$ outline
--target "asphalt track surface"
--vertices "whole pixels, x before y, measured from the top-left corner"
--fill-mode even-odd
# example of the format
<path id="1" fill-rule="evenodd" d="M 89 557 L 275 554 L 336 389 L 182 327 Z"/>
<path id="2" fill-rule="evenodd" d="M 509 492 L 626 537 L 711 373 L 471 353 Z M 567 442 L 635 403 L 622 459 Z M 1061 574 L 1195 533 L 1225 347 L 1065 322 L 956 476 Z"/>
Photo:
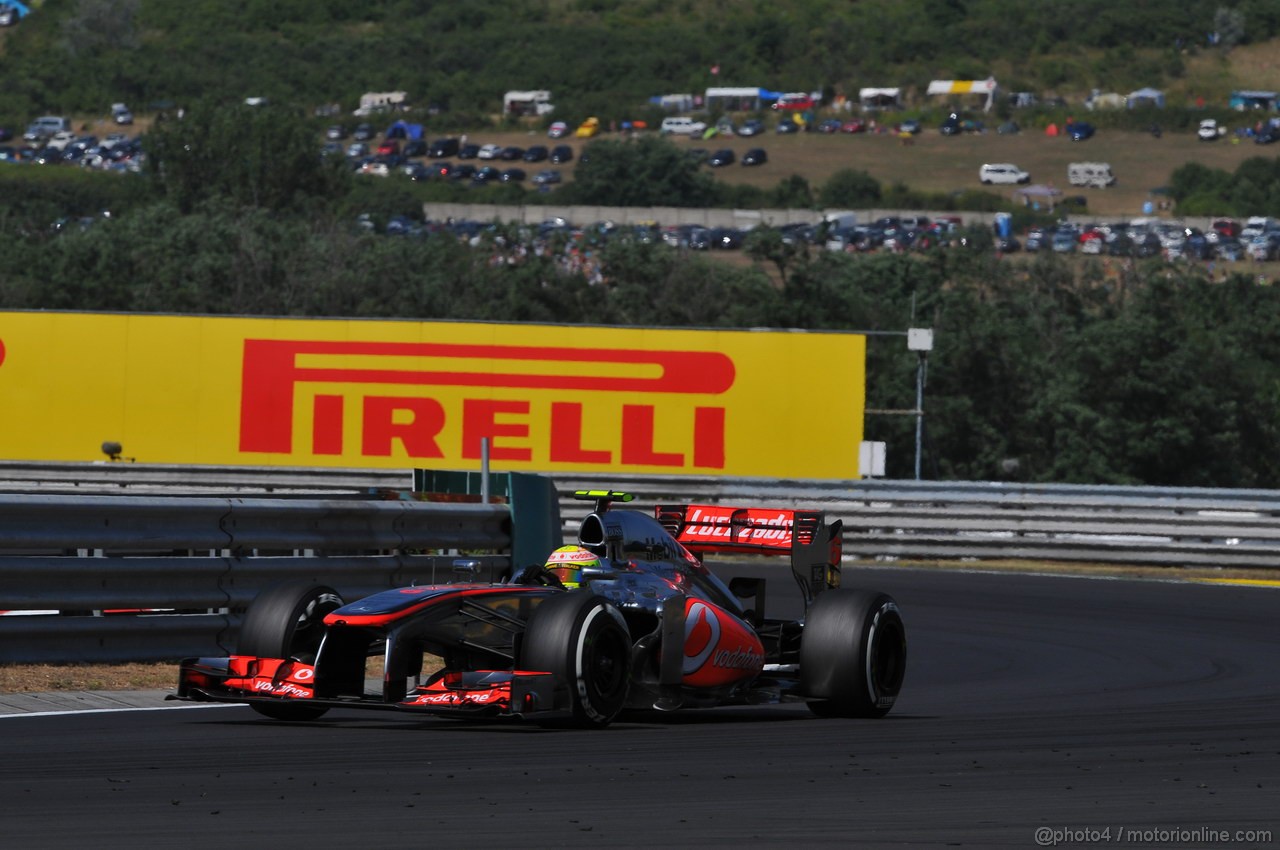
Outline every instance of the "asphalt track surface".
<path id="1" fill-rule="evenodd" d="M 1280 588 L 916 570 L 846 570 L 846 584 L 884 589 L 897 597 L 906 617 L 911 650 L 906 685 L 894 713 L 882 720 L 819 720 L 801 704 L 640 715 L 596 732 L 518 724 L 481 725 L 387 713 L 336 711 L 312 725 L 269 722 L 241 706 L 0 718 L 0 848 L 262 847 L 379 847 L 1035 846 L 1280 847 Z"/>

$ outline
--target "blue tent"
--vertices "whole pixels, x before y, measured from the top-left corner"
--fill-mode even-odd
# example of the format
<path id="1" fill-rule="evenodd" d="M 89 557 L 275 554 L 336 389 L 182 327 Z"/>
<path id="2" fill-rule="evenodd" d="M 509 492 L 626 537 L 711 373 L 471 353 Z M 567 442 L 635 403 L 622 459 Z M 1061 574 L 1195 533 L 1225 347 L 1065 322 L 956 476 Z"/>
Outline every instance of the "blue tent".
<path id="1" fill-rule="evenodd" d="M 415 140 L 422 140 L 424 131 L 423 125 L 419 124 L 410 124 L 402 120 L 398 120 L 389 126 L 385 134 L 385 138 L 389 139 L 404 138 Z"/>
<path id="2" fill-rule="evenodd" d="M 1236 91 L 1231 94 L 1229 103 L 1230 107 L 1239 111 L 1250 109 L 1272 110 L 1276 108 L 1277 102 L 1277 93 L 1273 91 Z"/>
<path id="3" fill-rule="evenodd" d="M 1127 100 L 1127 104 L 1129 108 L 1133 108 L 1143 106 L 1154 106 L 1158 108 L 1165 108 L 1165 96 L 1163 92 L 1152 88 L 1143 88 L 1129 94 Z"/>

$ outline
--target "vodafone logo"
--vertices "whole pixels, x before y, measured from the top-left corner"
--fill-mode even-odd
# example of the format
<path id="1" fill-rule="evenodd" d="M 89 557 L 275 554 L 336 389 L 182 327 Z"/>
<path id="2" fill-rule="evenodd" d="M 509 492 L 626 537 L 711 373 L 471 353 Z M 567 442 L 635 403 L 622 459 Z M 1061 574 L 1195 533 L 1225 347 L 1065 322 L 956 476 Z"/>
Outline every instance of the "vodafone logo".
<path id="1" fill-rule="evenodd" d="M 721 625 L 715 611 L 704 603 L 696 602 L 690 606 L 686 619 L 684 649 L 683 674 L 687 676 L 698 671 L 709 659 L 719 643 L 721 635 Z"/>

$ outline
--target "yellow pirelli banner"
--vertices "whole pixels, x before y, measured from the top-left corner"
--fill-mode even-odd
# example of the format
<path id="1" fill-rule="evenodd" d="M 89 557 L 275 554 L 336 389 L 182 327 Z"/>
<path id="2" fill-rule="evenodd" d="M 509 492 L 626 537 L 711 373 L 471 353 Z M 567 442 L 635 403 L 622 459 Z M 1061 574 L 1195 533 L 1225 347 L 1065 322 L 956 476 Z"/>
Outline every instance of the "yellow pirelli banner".
<path id="1" fill-rule="evenodd" d="M 15 460 L 100 460 L 102 443 L 115 442 L 140 463 L 478 469 L 485 437 L 494 469 L 815 478 L 857 478 L 865 388 L 865 336 L 850 334 L 773 331 L 724 331 L 482 323 L 280 319 L 17 312 L 0 314 L 0 457 Z"/>

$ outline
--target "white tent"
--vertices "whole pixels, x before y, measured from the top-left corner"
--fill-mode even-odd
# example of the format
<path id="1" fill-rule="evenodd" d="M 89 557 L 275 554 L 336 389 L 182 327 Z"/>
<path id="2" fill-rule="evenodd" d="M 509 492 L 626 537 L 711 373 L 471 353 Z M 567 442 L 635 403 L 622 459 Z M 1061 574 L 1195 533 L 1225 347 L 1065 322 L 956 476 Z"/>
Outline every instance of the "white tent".
<path id="1" fill-rule="evenodd" d="M 554 106 L 551 102 L 551 92 L 546 90 L 531 90 L 527 91 L 509 91 L 504 94 L 503 110 L 506 115 L 535 115 L 540 116 L 549 114 L 554 110 Z"/>
<path id="2" fill-rule="evenodd" d="M 727 111 L 755 111 L 761 109 L 762 91 L 760 87 L 712 87 L 705 90 L 705 107 L 712 110 L 719 109 Z"/>
<path id="3" fill-rule="evenodd" d="M 866 87 L 859 90 L 859 101 L 863 109 L 874 109 L 900 106 L 900 87 Z"/>

